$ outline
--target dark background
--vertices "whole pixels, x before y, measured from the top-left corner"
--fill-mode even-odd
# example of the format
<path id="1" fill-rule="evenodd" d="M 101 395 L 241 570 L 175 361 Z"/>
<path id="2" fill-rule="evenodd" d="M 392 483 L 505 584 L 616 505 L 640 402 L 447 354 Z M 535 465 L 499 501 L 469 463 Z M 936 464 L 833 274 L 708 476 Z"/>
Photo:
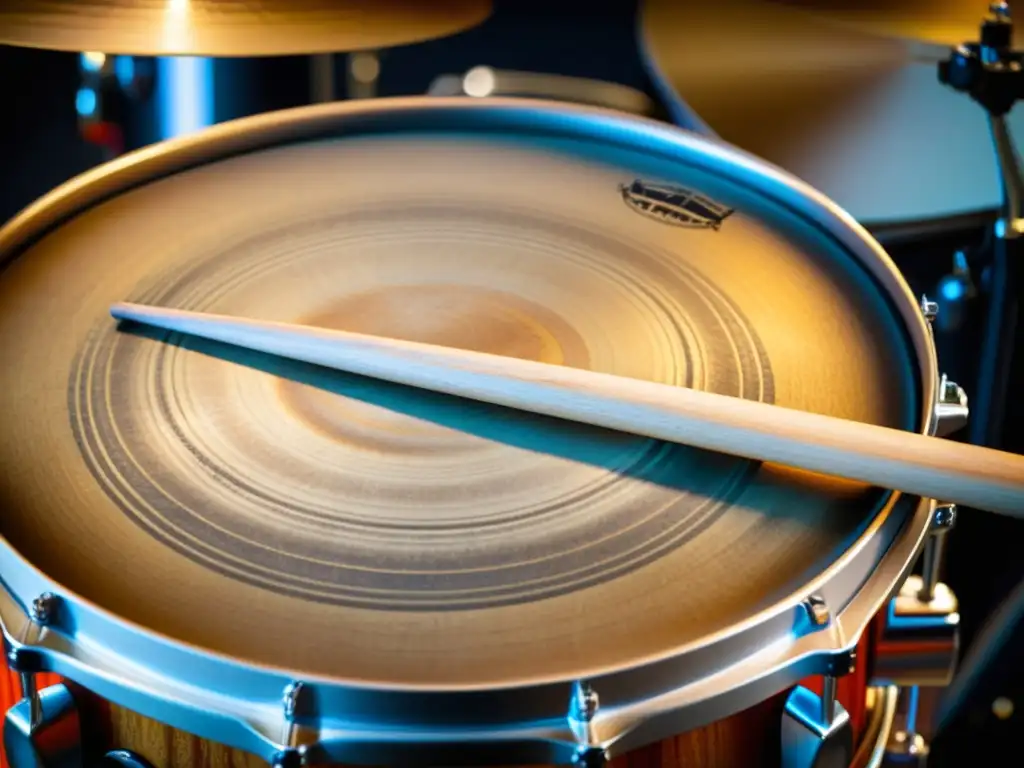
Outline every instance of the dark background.
<path id="1" fill-rule="evenodd" d="M 480 27 L 455 37 L 383 51 L 378 96 L 422 94 L 439 74 L 460 74 L 477 65 L 579 76 L 615 82 L 641 90 L 658 100 L 641 64 L 634 33 L 633 3 L 593 4 L 577 15 L 554 9 L 556 3 L 497 2 L 494 16 Z M 75 108 L 79 80 L 78 55 L 0 47 L 0 220 L 5 220 L 65 180 L 105 160 L 103 150 L 81 139 Z M 984 621 L 1024 574 L 1022 523 L 965 509 L 951 538 L 946 579 L 960 598 L 964 648 L 972 642 Z M 997 695 L 1020 700 L 1023 638 L 1008 628 L 1003 645 L 969 707 L 935 744 L 931 765 L 961 766 L 977 758 L 980 744 L 986 754 L 1006 756 L 995 764 L 1022 764 L 1015 732 L 1021 714 L 1000 721 L 991 714 L 991 702 Z M 309 61 L 301 56 L 260 60 L 217 60 L 214 71 L 217 121 L 309 103 Z M 936 295 L 938 281 L 949 273 L 953 251 L 966 247 L 977 265 L 975 279 L 983 286 L 982 226 L 974 219 L 936 231 L 920 233 L 909 239 L 878 232 L 916 292 Z M 966 320 L 959 328 L 937 334 L 943 370 L 970 390 L 978 344 L 980 300 L 966 306 Z M 152 107 L 142 102 L 123 113 L 131 144 L 141 144 L 154 139 Z M 1008 416 L 1008 449 L 1024 453 L 1024 423 L 1019 408 L 1024 382 L 1020 375 L 1010 386 L 1015 408 Z M 338 97 L 344 97 L 344 56 L 337 56 Z"/>

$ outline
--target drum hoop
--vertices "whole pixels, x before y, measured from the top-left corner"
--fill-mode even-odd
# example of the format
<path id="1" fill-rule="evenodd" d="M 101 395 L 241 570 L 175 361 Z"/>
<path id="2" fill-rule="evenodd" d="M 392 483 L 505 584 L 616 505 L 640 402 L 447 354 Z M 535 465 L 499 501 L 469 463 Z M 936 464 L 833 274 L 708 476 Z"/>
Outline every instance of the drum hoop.
<path id="1" fill-rule="evenodd" d="M 119 705 L 203 737 L 272 759 L 285 743 L 288 723 L 315 723 L 325 761 L 419 761 L 425 744 L 456 743 L 477 751 L 482 743 L 534 746 L 519 755 L 558 761 L 571 758 L 580 737 L 567 713 L 579 680 L 530 680 L 504 688 L 390 686 L 386 689 L 244 662 L 167 637 L 115 615 L 53 582 L 0 537 L 0 627 L 12 661 L 62 674 Z M 602 109 L 533 100 L 419 97 L 317 105 L 240 119 L 135 152 L 75 178 L 34 203 L 0 230 L 0 268 L 56 226 L 113 196 L 151 181 L 234 155 L 322 138 L 449 130 L 530 134 L 588 141 L 648 154 L 715 174 L 759 194 L 816 227 L 866 268 L 899 312 L 916 355 L 922 432 L 934 431 L 938 375 L 932 334 L 908 286 L 882 247 L 842 209 L 791 175 L 731 146 L 655 122 Z M 741 623 L 698 642 L 593 675 L 587 681 L 599 695 L 602 709 L 588 727 L 613 754 L 724 717 L 778 693 L 808 675 L 826 673 L 833 658 L 852 651 L 866 626 L 908 573 L 929 529 L 934 502 L 895 494 L 853 545 L 800 595 L 791 595 Z M 59 608 L 47 627 L 33 622 L 26 607 L 47 592 L 57 595 Z M 282 703 L 282 691 L 298 680 L 316 703 L 309 711 Z M 809 621 L 804 599 L 820 595 L 830 608 L 830 621 L 823 628 Z M 504 761 L 517 753 L 501 751 Z"/>

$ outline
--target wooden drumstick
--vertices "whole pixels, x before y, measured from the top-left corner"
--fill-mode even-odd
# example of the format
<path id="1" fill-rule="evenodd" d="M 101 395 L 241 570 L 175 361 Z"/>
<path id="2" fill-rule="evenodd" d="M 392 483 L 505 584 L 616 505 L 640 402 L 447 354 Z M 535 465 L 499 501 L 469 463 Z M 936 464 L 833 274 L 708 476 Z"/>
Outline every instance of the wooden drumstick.
<path id="1" fill-rule="evenodd" d="M 304 362 L 420 388 L 761 461 L 766 461 L 1018 517 L 1024 517 L 1024 457 L 923 435 L 706 392 L 538 362 L 326 329 L 121 303 L 111 307 L 112 316 Z"/>

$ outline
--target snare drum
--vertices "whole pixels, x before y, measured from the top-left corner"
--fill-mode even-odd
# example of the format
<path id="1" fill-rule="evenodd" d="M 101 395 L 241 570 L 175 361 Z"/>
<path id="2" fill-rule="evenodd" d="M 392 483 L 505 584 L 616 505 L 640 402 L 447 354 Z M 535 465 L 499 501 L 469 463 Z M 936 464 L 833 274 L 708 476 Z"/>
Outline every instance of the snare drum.
<path id="1" fill-rule="evenodd" d="M 253 760 L 279 764 L 598 763 L 618 756 L 666 765 L 809 766 L 849 758 L 853 739 L 870 751 L 885 701 L 866 687 L 874 676 L 871 624 L 909 571 L 930 529 L 934 503 L 852 483 L 411 390 L 111 321 L 109 304 L 125 300 L 356 330 L 578 366 L 919 431 L 938 429 L 936 360 L 927 321 L 887 256 L 854 222 L 818 193 L 748 154 L 656 123 L 601 110 L 529 101 L 424 98 L 324 105 L 244 119 L 129 155 L 55 191 L 0 231 L 0 423 L 0 611 L 9 665 L 36 686 L 69 679 L 15 705 L 4 728 L 8 754 L 17 765 L 74 747 L 85 722 L 105 722 L 106 749 L 127 748 L 160 767 Z M 21 693 L 12 681 L 4 691 L 6 707 Z"/>

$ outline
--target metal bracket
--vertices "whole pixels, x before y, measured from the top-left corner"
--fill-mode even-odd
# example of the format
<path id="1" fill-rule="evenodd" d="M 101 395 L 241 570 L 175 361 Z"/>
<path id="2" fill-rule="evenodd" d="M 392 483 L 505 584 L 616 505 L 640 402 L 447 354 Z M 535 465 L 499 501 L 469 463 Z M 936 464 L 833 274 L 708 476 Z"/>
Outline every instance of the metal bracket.
<path id="1" fill-rule="evenodd" d="M 969 422 L 969 405 L 967 395 L 963 388 L 942 374 L 938 388 L 938 393 L 934 411 L 934 434 L 939 437 L 946 437 L 962 429 Z"/>
<path id="2" fill-rule="evenodd" d="M 883 628 L 875 648 L 874 661 L 870 685 L 896 685 L 902 688 L 915 686 L 930 687 L 942 687 L 948 685 L 954 673 L 959 651 L 959 624 L 958 603 L 954 593 L 945 585 L 940 583 L 935 586 L 932 598 L 927 601 L 922 599 L 924 583 L 920 576 L 910 576 L 897 596 L 890 601 Z"/>
<path id="3" fill-rule="evenodd" d="M 11 768 L 81 768 L 84 764 L 82 749 L 82 728 L 76 704 L 67 687 L 61 683 L 47 688 L 42 691 L 27 690 L 24 698 L 7 712 L 4 723 L 3 745 L 6 756 Z"/>
<path id="4" fill-rule="evenodd" d="M 849 716 L 845 709 L 835 698 L 834 678 L 826 678 L 825 692 L 822 697 L 802 686 L 795 688 L 786 700 L 782 724 L 782 768 L 828 768 L 849 766 L 854 750 L 853 731 Z"/>

